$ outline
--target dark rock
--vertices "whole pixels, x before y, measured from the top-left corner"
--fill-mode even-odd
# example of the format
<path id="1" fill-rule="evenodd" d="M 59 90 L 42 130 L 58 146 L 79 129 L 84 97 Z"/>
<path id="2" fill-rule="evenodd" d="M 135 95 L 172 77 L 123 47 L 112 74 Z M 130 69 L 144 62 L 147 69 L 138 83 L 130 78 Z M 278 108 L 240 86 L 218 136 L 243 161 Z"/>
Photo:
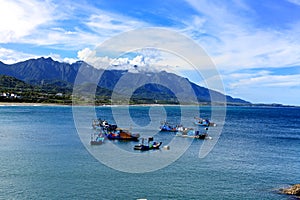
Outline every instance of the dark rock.
<path id="1" fill-rule="evenodd" d="M 286 188 L 280 189 L 280 192 L 284 194 L 299 196 L 300 198 L 300 184 L 296 184 L 288 188 Z"/>

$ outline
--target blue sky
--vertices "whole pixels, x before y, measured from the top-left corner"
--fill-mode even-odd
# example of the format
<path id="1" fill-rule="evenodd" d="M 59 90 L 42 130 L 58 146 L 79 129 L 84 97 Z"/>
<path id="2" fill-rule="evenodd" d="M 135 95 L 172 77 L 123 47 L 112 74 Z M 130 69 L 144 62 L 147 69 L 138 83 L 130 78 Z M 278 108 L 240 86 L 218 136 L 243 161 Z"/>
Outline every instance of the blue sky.
<path id="1" fill-rule="evenodd" d="M 115 0 L 111 1 L 103 0 L 92 1 L 86 0 L 63 1 L 53 0 L 40 1 L 36 0 L 0 0 L 0 60 L 6 63 L 11 63 L 41 56 L 50 56 L 59 61 L 70 62 L 85 58 L 85 54 L 94 49 L 98 44 L 123 32 L 146 27 L 160 27 L 172 30 L 191 38 L 204 49 L 215 64 L 223 80 L 226 93 L 256 103 L 278 103 L 300 105 L 300 0 L 227 0 L 188 0 L 184 1 L 168 0 L 152 0 L 148 1 L 130 0 Z M 201 84 L 200 80 L 187 70 L 185 74 L 195 82 Z M 133 62 L 140 62 L 138 58 Z"/>

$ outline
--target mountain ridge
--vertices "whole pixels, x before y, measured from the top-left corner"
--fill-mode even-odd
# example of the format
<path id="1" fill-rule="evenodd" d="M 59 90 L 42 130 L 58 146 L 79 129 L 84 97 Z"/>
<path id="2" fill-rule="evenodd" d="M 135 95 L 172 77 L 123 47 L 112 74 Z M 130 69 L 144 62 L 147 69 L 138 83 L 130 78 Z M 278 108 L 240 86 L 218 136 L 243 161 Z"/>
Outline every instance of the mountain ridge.
<path id="1" fill-rule="evenodd" d="M 12 64 L 6 64 L 0 61 L 0 74 L 14 77 L 28 84 L 37 85 L 47 82 L 55 83 L 56 82 L 62 84 L 62 83 L 74 85 L 78 73 L 83 73 L 82 79 L 76 84 L 81 84 L 93 83 L 94 81 L 99 79 L 98 86 L 106 90 L 106 94 L 110 93 L 109 91 L 114 91 L 117 85 L 120 87 L 120 94 L 124 91 L 131 91 L 132 95 L 131 99 L 148 99 L 148 101 L 153 103 L 162 101 L 171 102 L 173 101 L 178 103 L 178 99 L 175 95 L 183 95 L 187 103 L 211 103 L 211 96 L 213 96 L 221 102 L 225 99 L 227 103 L 236 104 L 250 104 L 250 102 L 237 98 L 222 94 L 219 92 L 203 87 L 191 82 L 186 78 L 164 71 L 159 72 L 135 73 L 130 72 L 127 70 L 106 70 L 94 68 L 81 60 L 71 64 L 62 62 L 54 61 L 51 57 L 47 58 L 41 57 L 42 58 L 32 59 Z M 198 102 L 192 99 L 191 95 L 184 95 L 185 88 L 183 86 L 188 83 L 194 92 Z M 125 78 L 129 79 L 123 84 L 117 84 Z M 137 85 L 141 85 L 134 91 L 130 90 Z M 172 87 L 172 91 L 168 90 L 168 86 Z"/>

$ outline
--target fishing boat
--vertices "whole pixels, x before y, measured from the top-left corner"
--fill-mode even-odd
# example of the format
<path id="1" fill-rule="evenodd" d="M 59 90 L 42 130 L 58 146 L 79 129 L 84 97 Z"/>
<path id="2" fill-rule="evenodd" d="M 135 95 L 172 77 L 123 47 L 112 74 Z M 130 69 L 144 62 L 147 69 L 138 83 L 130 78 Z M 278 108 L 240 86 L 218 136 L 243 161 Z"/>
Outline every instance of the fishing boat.
<path id="1" fill-rule="evenodd" d="M 112 140 L 117 140 L 138 141 L 140 136 L 140 134 L 136 133 L 138 134 L 133 134 L 129 132 L 129 130 L 122 129 L 120 128 L 116 128 L 116 130 L 110 131 L 106 131 L 105 134 L 107 138 L 107 139 Z"/>
<path id="2" fill-rule="evenodd" d="M 154 141 L 153 143 L 153 137 L 151 137 L 147 139 L 147 141 L 146 143 L 144 138 L 142 139 L 142 143 L 139 144 L 134 146 L 134 150 L 146 151 L 151 150 L 159 149 L 162 143 L 163 142 L 156 142 Z"/>
<path id="3" fill-rule="evenodd" d="M 112 131 L 117 129 L 117 125 L 108 123 L 106 120 L 98 119 L 92 121 L 92 126 L 94 129 L 98 129 L 103 130 Z"/>
<path id="4" fill-rule="evenodd" d="M 160 131 L 163 132 L 177 132 L 182 130 L 184 128 L 180 125 L 171 125 L 167 122 L 163 122 L 161 123 L 162 125 L 160 127 Z"/>
<path id="5" fill-rule="evenodd" d="M 190 129 L 191 130 L 176 133 L 176 136 L 180 137 L 189 138 L 204 139 L 211 139 L 211 137 L 209 137 L 209 136 L 206 132 L 202 133 L 198 130 L 194 130 Z M 204 130 L 207 131 L 207 129 Z"/>
<path id="6" fill-rule="evenodd" d="M 216 123 L 212 122 L 211 123 L 209 119 L 200 118 L 198 117 L 194 117 L 195 119 L 194 123 L 195 125 L 207 127 L 212 126 L 216 126 Z"/>
<path id="7" fill-rule="evenodd" d="M 103 143 L 105 139 L 105 138 L 101 133 L 99 134 L 93 134 L 91 135 L 91 139 L 90 144 L 93 145 L 99 145 L 103 144 Z"/>

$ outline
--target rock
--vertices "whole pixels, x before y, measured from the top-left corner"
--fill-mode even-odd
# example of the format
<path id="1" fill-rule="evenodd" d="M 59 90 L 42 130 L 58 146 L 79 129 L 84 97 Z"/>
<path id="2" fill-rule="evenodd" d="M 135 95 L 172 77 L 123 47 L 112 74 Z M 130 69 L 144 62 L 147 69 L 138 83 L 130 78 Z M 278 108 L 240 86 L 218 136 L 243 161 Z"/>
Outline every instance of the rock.
<path id="1" fill-rule="evenodd" d="M 284 194 L 293 195 L 299 196 L 300 198 L 300 184 L 296 184 L 288 188 L 280 189 L 280 192 Z"/>

